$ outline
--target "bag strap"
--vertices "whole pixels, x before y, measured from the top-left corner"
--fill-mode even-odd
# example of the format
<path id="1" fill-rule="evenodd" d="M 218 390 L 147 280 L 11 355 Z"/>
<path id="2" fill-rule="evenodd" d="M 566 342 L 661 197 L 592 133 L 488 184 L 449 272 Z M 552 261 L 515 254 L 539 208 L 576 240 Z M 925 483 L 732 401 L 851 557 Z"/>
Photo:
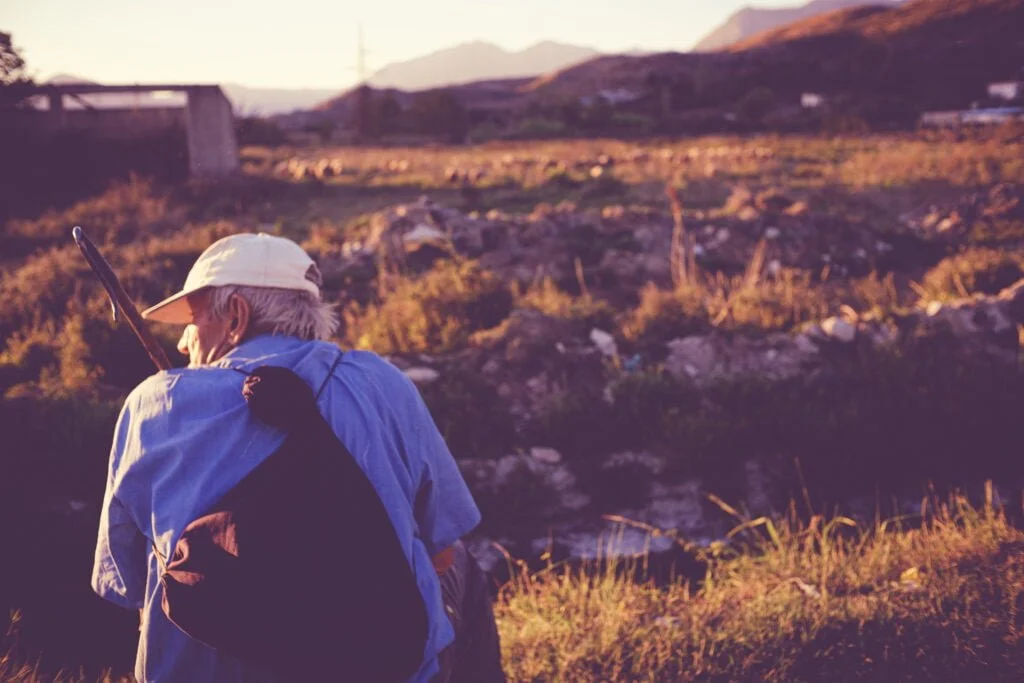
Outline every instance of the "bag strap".
<path id="1" fill-rule="evenodd" d="M 316 393 L 314 400 L 318 402 L 344 356 L 345 352 L 339 348 L 337 355 L 327 374 Z M 151 539 L 150 544 L 157 559 L 158 563 L 158 567 L 161 574 L 166 573 L 167 559 L 160 551 L 157 546 L 155 539 Z M 230 368 L 248 377 L 251 373 L 237 367 Z"/>

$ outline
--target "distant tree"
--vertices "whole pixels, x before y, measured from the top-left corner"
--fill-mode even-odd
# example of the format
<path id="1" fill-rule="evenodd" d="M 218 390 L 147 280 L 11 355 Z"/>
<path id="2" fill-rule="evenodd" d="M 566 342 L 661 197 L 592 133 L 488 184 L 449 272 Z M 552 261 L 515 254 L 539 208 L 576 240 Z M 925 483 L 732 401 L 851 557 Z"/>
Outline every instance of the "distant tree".
<path id="1" fill-rule="evenodd" d="M 33 84 L 26 71 L 26 66 L 13 44 L 11 33 L 0 32 L 0 109 L 18 106 L 26 99 Z"/>
<path id="2" fill-rule="evenodd" d="M 401 106 L 392 92 L 384 92 L 377 101 L 375 108 L 378 121 L 378 129 L 383 133 L 393 133 L 399 131 L 403 110 Z"/>
<path id="3" fill-rule="evenodd" d="M 469 126 L 468 114 L 454 94 L 447 90 L 433 90 L 418 94 L 412 102 L 409 109 L 409 116 L 417 131 L 431 135 L 442 137 L 451 142 L 463 142 L 468 132 Z"/>
<path id="4" fill-rule="evenodd" d="M 369 140 L 376 139 L 380 133 L 379 120 L 376 115 L 373 91 L 368 85 L 364 84 L 356 90 L 352 124 L 358 139 L 363 140 Z"/>
<path id="5" fill-rule="evenodd" d="M 736 113 L 739 119 L 746 123 L 760 125 L 766 116 L 776 104 L 776 97 L 773 91 L 765 87 L 757 87 L 746 94 L 736 106 Z"/>
<path id="6" fill-rule="evenodd" d="M 583 119 L 585 127 L 592 129 L 599 129 L 604 128 L 610 125 L 614 116 L 614 110 L 611 104 L 603 97 L 598 94 L 583 112 Z"/>

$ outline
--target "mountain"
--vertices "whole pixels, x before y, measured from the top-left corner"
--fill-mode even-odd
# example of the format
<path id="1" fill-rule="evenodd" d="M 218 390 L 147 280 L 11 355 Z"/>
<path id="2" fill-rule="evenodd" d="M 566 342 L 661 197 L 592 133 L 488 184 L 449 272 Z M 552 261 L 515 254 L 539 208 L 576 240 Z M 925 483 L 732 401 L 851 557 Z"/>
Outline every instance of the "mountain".
<path id="1" fill-rule="evenodd" d="M 745 39 L 726 50 L 710 53 L 666 53 L 641 57 L 605 56 L 534 81 L 525 89 L 557 97 L 582 97 L 602 90 L 625 89 L 643 93 L 653 77 L 688 84 L 687 107 L 730 107 L 756 88 L 768 88 L 781 102 L 797 102 L 802 91 L 852 95 L 861 99 L 896 98 L 920 108 L 963 107 L 984 96 L 987 82 L 1022 78 L 1024 61 L 1024 0 L 908 0 L 902 3 L 856 7 L 816 16 Z"/>
<path id="2" fill-rule="evenodd" d="M 713 52 L 732 45 L 760 33 L 805 19 L 842 9 L 865 5 L 884 5 L 897 3 L 901 0 L 813 0 L 806 5 L 794 7 L 776 8 L 758 8 L 746 7 L 736 12 L 696 44 L 692 51 L 699 52 Z"/>
<path id="3" fill-rule="evenodd" d="M 395 88 L 405 90 L 421 90 L 468 82 L 530 77 L 567 67 L 597 56 L 598 51 L 588 48 L 545 41 L 518 52 L 510 52 L 490 43 L 476 41 L 463 44 L 407 61 L 389 65 L 379 70 L 368 79 L 368 84 L 377 88 Z"/>
<path id="4" fill-rule="evenodd" d="M 259 115 L 267 116 L 287 113 L 297 110 L 309 109 L 329 98 L 337 94 L 337 89 L 293 89 L 271 88 L 253 88 L 237 84 L 222 84 L 222 88 L 232 103 L 236 116 Z"/>

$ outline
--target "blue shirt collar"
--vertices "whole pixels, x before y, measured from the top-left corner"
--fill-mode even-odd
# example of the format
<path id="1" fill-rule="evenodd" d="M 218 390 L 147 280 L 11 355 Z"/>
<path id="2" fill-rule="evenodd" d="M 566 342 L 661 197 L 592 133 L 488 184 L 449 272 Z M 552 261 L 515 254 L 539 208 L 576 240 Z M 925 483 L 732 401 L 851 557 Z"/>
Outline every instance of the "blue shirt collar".
<path id="1" fill-rule="evenodd" d="M 248 339 L 228 352 L 213 365 L 223 367 L 236 367 L 257 364 L 268 357 L 288 352 L 305 343 L 302 339 L 293 336 L 269 334 L 261 334 Z"/>

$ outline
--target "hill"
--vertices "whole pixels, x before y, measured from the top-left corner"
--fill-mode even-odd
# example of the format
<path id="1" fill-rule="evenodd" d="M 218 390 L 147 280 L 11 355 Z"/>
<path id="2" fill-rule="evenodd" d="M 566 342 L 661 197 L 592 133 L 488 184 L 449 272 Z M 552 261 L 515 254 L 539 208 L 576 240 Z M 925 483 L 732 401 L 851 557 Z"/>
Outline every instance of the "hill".
<path id="1" fill-rule="evenodd" d="M 608 56 L 535 80 L 528 89 L 550 97 L 581 96 L 603 89 L 626 88 L 642 93 L 654 77 L 680 84 L 689 107 L 732 105 L 755 88 L 766 87 L 790 101 L 802 91 L 903 98 L 919 107 L 960 107 L 983 96 L 986 82 L 1019 77 L 1024 58 L 1024 43 L 1019 28 L 1024 25 L 1024 0 L 910 0 L 900 5 L 855 7 L 817 16 L 744 40 L 725 51 L 713 53 L 667 53 L 638 57 Z"/>
<path id="2" fill-rule="evenodd" d="M 223 84 L 222 87 L 227 97 L 231 100 L 237 115 L 246 115 L 255 114 L 269 116 L 304 109 L 308 109 L 337 93 L 337 89 L 300 89 L 254 88 L 236 84 Z"/>
<path id="3" fill-rule="evenodd" d="M 824 0 L 813 0 L 802 6 L 779 8 L 764 8 L 744 7 L 733 14 L 721 25 L 712 31 L 694 46 L 693 52 L 713 52 L 732 45 L 760 33 L 808 18 L 846 8 L 864 5 L 890 3 L 894 0 Z"/>
<path id="4" fill-rule="evenodd" d="M 474 81 L 495 80 L 535 76 L 582 62 L 600 54 L 594 49 L 545 41 L 519 52 L 510 52 L 490 43 L 476 41 L 441 50 L 415 59 L 386 66 L 368 78 L 368 84 L 377 88 L 394 88 L 404 90 L 420 90 Z"/>

